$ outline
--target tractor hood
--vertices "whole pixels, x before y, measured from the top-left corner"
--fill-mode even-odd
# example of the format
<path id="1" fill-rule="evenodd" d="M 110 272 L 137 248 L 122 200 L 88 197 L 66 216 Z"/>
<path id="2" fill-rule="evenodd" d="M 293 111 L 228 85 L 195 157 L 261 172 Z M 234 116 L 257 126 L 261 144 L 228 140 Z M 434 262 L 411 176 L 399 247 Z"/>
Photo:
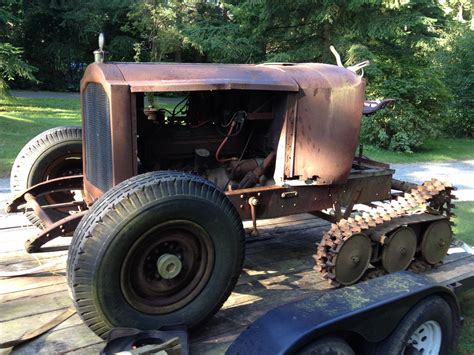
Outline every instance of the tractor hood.
<path id="1" fill-rule="evenodd" d="M 252 65 L 246 64 L 197 64 L 175 63 L 110 63 L 93 63 L 88 66 L 81 82 L 81 86 L 91 82 L 128 85 L 131 92 L 157 92 L 242 89 L 242 90 L 263 90 L 297 92 L 309 82 L 312 88 L 329 88 L 358 85 L 360 78 L 349 70 L 332 65 L 313 63 L 291 64 L 285 63 Z"/>

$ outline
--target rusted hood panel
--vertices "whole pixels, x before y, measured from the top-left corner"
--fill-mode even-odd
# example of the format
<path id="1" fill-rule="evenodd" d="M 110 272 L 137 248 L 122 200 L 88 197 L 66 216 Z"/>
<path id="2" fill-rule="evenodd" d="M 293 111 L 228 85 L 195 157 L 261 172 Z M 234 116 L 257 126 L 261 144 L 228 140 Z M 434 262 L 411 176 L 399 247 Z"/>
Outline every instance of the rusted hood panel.
<path id="1" fill-rule="evenodd" d="M 173 63 L 112 63 L 98 64 L 94 63 L 89 65 L 84 76 L 87 82 L 88 72 L 103 71 L 105 81 L 109 81 L 107 73 L 120 72 L 124 83 L 130 85 L 130 92 L 165 91 L 186 91 L 209 90 L 249 89 L 258 90 L 293 91 L 298 91 L 299 87 L 295 80 L 289 74 L 274 66 L 222 64 L 195 64 Z M 111 78 L 115 83 L 117 78 L 115 75 Z"/>
<path id="2" fill-rule="evenodd" d="M 296 92 L 300 90 L 300 85 L 310 81 L 313 88 L 328 88 L 336 86 L 346 85 L 351 79 L 346 69 L 332 65 L 312 63 L 292 64 L 265 64 L 261 65 L 239 64 L 198 64 L 176 63 L 95 63 L 88 65 L 82 81 L 106 82 L 110 84 L 121 84 L 129 85 L 131 92 L 164 91 L 228 90 L 237 89 L 270 90 Z M 305 76 L 305 81 L 299 80 L 299 76 Z"/>

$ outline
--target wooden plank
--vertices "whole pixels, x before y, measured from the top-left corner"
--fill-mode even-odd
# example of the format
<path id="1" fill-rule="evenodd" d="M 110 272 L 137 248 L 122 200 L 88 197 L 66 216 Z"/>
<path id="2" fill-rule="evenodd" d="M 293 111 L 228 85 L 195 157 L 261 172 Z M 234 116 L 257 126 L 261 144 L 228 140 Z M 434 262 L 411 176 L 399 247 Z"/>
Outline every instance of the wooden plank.
<path id="1" fill-rule="evenodd" d="M 18 238 L 13 240 L 9 240 L 1 241 L 0 254 L 2 256 L 8 253 L 13 252 L 18 252 L 20 253 L 25 251 L 24 244 L 27 239 L 33 235 L 37 235 L 34 232 L 33 234 L 29 234 L 23 238 Z M 71 238 L 69 237 L 61 237 L 53 240 L 44 245 L 43 247 L 61 247 L 69 245 Z M 0 239 L 1 240 L 1 236 Z"/>
<path id="2" fill-rule="evenodd" d="M 315 244 L 329 226 L 327 222 L 308 215 L 297 215 L 273 220 L 259 221 L 261 236 L 256 238 L 248 238 L 246 243 L 247 253 L 243 271 L 233 292 L 220 311 L 209 321 L 191 335 L 191 348 L 194 353 L 222 353 L 244 328 L 269 310 L 279 305 L 305 297 L 308 293 L 323 292 L 330 287 L 312 268 L 314 263 L 311 257 L 316 248 Z M 0 339 L 6 341 L 57 315 L 70 305 L 64 273 L 64 263 L 55 269 L 60 275 L 46 274 L 5 279 L 0 279 Z M 18 349 L 15 353 L 63 353 L 68 352 L 84 354 L 99 352 L 105 344 L 85 326 L 77 314 L 31 343 Z M 0 251 L 6 243 L 12 246 L 8 252 L 0 252 L 0 269 L 11 268 L 21 269 L 37 265 L 36 256 L 43 262 L 65 257 L 66 253 L 48 253 L 32 256 L 23 252 L 23 242 L 14 231 L 7 231 L 7 238 L 1 239 L 5 232 L 0 230 Z M 438 281 L 473 268 L 474 262 L 466 253 L 455 253 L 447 256 L 442 266 L 430 272 Z"/>
<path id="3" fill-rule="evenodd" d="M 295 242 L 306 239 L 312 241 L 314 245 L 321 240 L 322 236 L 327 229 L 327 226 L 313 225 L 309 225 L 295 226 L 294 229 L 283 230 L 275 233 L 267 233 L 263 234 L 259 237 L 248 237 L 246 240 L 246 248 L 248 252 L 256 250 L 266 249 L 273 244 L 285 244 Z"/>
<path id="4" fill-rule="evenodd" d="M 62 308 L 53 311 L 40 314 L 32 315 L 17 319 L 0 323 L 1 332 L 0 333 L 0 343 L 17 339 L 22 336 L 25 332 L 30 331 L 49 321 L 63 312 L 66 308 Z"/>
<path id="5" fill-rule="evenodd" d="M 55 252 L 41 253 L 29 254 L 24 251 L 19 253 L 13 252 L 5 256 L 0 256 L 0 271 L 3 272 L 15 271 L 24 270 L 42 265 L 56 261 L 63 261 L 65 266 L 67 258 L 67 251 Z"/>
<path id="6" fill-rule="evenodd" d="M 73 304 L 72 303 L 69 297 L 67 289 L 52 294 L 42 295 L 40 294 L 35 297 L 23 298 L 10 302 L 0 304 L 0 323 L 31 315 L 45 313 L 67 307 Z"/>
<path id="7" fill-rule="evenodd" d="M 40 354 L 50 354 L 65 353 L 72 350 L 76 350 L 94 344 L 101 342 L 101 339 L 99 338 L 91 331 L 86 326 L 81 324 L 81 325 L 71 327 L 47 333 L 44 335 L 26 344 L 15 349 L 15 354 L 21 355 Z"/>
<path id="8" fill-rule="evenodd" d="M 12 214 L 0 214 L 0 230 L 12 229 L 14 228 L 33 227 L 26 217 L 21 213 L 16 213 Z M 2 209 L 2 213 L 3 211 L 3 206 L 0 206 Z"/>
<path id="9" fill-rule="evenodd" d="M 0 257 L 0 274 L 4 273 L 27 270 L 43 265 L 57 263 L 59 263 L 65 267 L 67 259 L 67 252 L 53 252 L 55 253 L 33 254 L 19 255 L 15 258 L 15 253 L 13 253 L 9 256 L 5 258 Z M 3 277 L 0 275 L 0 279 Z M 7 277 L 9 276 L 2 276 Z"/>
<path id="10" fill-rule="evenodd" d="M 24 317 L 14 320 L 1 323 L 8 331 L 4 334 L 0 334 L 0 339 L 12 340 L 16 338 L 24 332 L 33 330 L 52 319 L 69 308 L 64 308 L 44 313 Z M 78 326 L 82 326 L 88 329 L 88 328 L 83 322 L 79 315 L 75 314 L 55 327 L 45 334 L 50 334 L 59 330 L 70 329 Z M 96 337 L 98 342 L 101 338 Z M 90 330 L 91 333 L 94 333 Z"/>
<path id="11" fill-rule="evenodd" d="M 105 345 L 106 345 L 104 341 L 102 341 L 95 344 L 93 344 L 80 348 L 67 351 L 66 353 L 72 355 L 76 355 L 95 354 L 99 354 L 104 349 Z"/>
<path id="12" fill-rule="evenodd" d="M 33 276 L 26 276 L 11 278 L 5 278 L 0 280 L 0 295 L 4 295 L 17 292 L 22 292 L 26 290 L 30 290 L 43 287 L 48 286 L 54 285 L 60 283 L 64 283 L 66 280 L 65 276 L 65 272 L 63 268 L 58 268 L 58 270 L 53 273 L 46 273 L 36 274 Z"/>
<path id="13" fill-rule="evenodd" d="M 64 281 L 55 284 L 43 286 L 44 287 L 38 287 L 21 291 L 17 291 L 0 295 L 0 302 L 3 303 L 9 302 L 16 301 L 23 298 L 27 298 L 30 299 L 40 294 L 43 295 L 47 295 L 55 293 L 62 291 L 67 290 L 67 284 L 64 279 Z"/>

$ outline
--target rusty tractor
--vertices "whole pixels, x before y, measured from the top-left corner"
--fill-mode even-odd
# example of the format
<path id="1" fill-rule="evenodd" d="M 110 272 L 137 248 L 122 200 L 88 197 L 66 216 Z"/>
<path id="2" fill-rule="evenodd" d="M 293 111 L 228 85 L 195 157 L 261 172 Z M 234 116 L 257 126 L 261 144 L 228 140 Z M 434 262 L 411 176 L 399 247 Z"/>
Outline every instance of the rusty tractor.
<path id="1" fill-rule="evenodd" d="M 369 115 L 385 106 L 389 101 L 364 101 L 365 80 L 356 72 L 368 63 L 348 68 L 317 63 L 242 65 L 206 64 L 106 63 L 101 49 L 96 52 L 96 62 L 88 66 L 81 82 L 82 127 L 58 127 L 41 134 L 28 143 L 18 155 L 12 170 L 12 190 L 17 194 L 6 206 L 8 212 L 23 211 L 40 232 L 25 243 L 28 253 L 47 249 L 44 245 L 59 236 L 72 236 L 68 257 L 68 282 L 78 313 L 93 331 L 103 338 L 114 326 L 129 326 L 146 329 L 180 326 L 194 327 L 213 315 L 227 299 L 238 279 L 244 259 L 245 237 L 242 220 L 253 221 L 251 236 L 258 237 L 257 220 L 310 212 L 333 223 L 315 249 L 315 270 L 335 285 L 350 285 L 361 279 L 411 268 L 426 268 L 441 262 L 451 244 L 452 186 L 433 179 L 419 186 L 395 180 L 389 165 L 368 159 L 357 147 L 362 114 Z"/>

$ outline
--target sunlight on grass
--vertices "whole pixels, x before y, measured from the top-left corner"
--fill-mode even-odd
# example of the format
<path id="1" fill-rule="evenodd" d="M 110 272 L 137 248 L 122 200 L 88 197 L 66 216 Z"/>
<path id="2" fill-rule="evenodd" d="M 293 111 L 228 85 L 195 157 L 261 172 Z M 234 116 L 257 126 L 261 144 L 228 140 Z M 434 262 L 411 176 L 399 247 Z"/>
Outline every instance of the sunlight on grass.
<path id="1" fill-rule="evenodd" d="M 459 340 L 459 345 L 457 354 L 467 355 L 470 354 L 474 354 L 474 290 L 471 290 L 461 295 L 459 299 L 463 316 L 465 317 L 465 321 L 461 330 Z M 457 238 L 474 247 L 474 223 L 472 219 L 474 215 L 474 201 L 467 202 L 456 202 L 455 214 L 456 214 L 454 231 L 456 238 Z"/>
<path id="2" fill-rule="evenodd" d="M 474 216 L 474 201 L 469 201 L 459 202 L 455 201 L 456 207 L 454 211 L 456 215 L 454 221 L 456 224 L 453 231 L 454 231 L 456 238 L 461 240 L 474 247 L 474 223 L 472 219 Z"/>
<path id="3" fill-rule="evenodd" d="M 375 160 L 388 163 L 412 163 L 426 161 L 436 161 L 459 160 L 474 159 L 474 140 L 466 138 L 429 138 L 422 146 L 419 151 L 411 154 L 407 153 L 387 151 L 370 146 L 364 146 L 364 151 L 366 155 Z"/>
<path id="4" fill-rule="evenodd" d="M 81 125 L 80 110 L 80 101 L 68 99 L 40 99 L 11 98 L 0 100 L 0 177 L 9 175 L 14 159 L 23 146 L 32 138 L 42 132 L 50 128 L 65 125 Z"/>
<path id="5" fill-rule="evenodd" d="M 474 354 L 474 293 L 474 289 L 472 289 L 464 293 L 463 293 L 459 299 L 461 308 L 461 312 L 464 318 L 464 323 L 461 329 L 459 340 L 458 350 L 457 354 L 464 355 L 470 355 Z"/>

